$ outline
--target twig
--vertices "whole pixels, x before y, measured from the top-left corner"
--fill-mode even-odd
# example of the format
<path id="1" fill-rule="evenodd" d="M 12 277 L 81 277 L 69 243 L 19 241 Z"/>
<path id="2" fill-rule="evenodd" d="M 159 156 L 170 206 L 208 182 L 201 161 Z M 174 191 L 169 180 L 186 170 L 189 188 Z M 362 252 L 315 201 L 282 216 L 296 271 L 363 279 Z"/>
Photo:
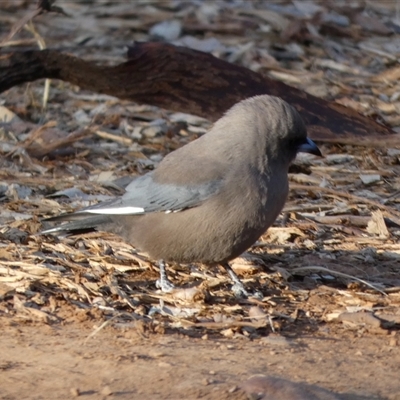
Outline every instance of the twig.
<path id="1" fill-rule="evenodd" d="M 124 145 L 131 145 L 133 142 L 132 138 L 124 137 L 112 134 L 111 133 L 99 130 L 96 130 L 95 133 L 98 136 L 104 139 L 112 140 L 113 141 L 118 142 Z"/>
<path id="2" fill-rule="evenodd" d="M 360 282 L 380 293 L 384 295 L 385 296 L 387 296 L 387 294 L 370 283 L 360 278 L 358 278 L 354 276 L 340 272 L 331 270 L 327 268 L 318 266 L 308 266 L 306 267 L 299 267 L 294 269 L 290 271 L 292 273 L 306 271 L 308 270 L 313 271 L 321 271 L 329 273 L 333 275 L 335 275 L 355 280 Z"/>
<path id="3" fill-rule="evenodd" d="M 312 185 L 290 184 L 290 188 L 296 190 L 306 190 L 310 191 L 321 192 L 329 196 L 335 196 L 339 197 L 346 198 L 355 202 L 366 204 L 370 205 L 384 211 L 392 218 L 395 223 L 400 223 L 400 213 L 376 201 L 369 199 L 357 196 L 350 193 L 343 192 L 333 189 Z"/>
<path id="4" fill-rule="evenodd" d="M 107 320 L 104 322 L 90 334 L 87 337 L 84 342 L 84 345 L 86 345 L 88 340 L 95 336 L 98 333 L 104 328 L 108 325 L 114 320 L 121 315 L 121 313 L 117 313 L 117 314 L 108 320 Z"/>
<path id="5" fill-rule="evenodd" d="M 31 33 L 34 37 L 40 50 L 42 50 L 46 49 L 46 44 L 44 39 L 37 31 L 33 24 L 32 20 L 31 20 L 25 25 L 25 29 Z M 42 105 L 42 111 L 46 109 L 47 104 L 49 96 L 50 86 L 51 80 L 46 78 L 45 82 L 43 94 Z"/>

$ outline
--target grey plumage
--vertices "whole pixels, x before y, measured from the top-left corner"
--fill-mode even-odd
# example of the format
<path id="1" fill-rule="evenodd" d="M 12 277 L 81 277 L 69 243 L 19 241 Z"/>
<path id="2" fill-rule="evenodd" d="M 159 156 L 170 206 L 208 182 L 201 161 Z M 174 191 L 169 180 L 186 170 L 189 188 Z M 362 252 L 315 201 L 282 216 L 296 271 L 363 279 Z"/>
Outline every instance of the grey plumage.
<path id="1" fill-rule="evenodd" d="M 283 207 L 288 193 L 288 168 L 299 150 L 321 156 L 320 150 L 307 136 L 305 125 L 295 109 L 279 98 L 265 95 L 247 99 L 235 105 L 203 136 L 166 156 L 155 170 L 132 181 L 126 188 L 126 192 L 122 197 L 90 207 L 74 213 L 49 218 L 53 221 L 71 220 L 73 221 L 45 231 L 43 233 L 71 232 L 96 228 L 117 233 L 130 243 L 157 259 L 182 263 L 200 262 L 208 264 L 218 263 L 225 266 L 228 261 L 238 256 L 253 244 L 275 220 Z"/>

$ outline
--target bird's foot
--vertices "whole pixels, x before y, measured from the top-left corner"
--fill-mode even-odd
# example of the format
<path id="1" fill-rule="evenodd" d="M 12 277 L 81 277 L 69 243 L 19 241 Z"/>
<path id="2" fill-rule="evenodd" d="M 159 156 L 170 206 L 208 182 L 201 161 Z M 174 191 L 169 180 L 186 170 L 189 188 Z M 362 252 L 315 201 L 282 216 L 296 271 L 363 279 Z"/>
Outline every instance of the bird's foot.
<path id="1" fill-rule="evenodd" d="M 242 282 L 234 272 L 227 262 L 222 264 L 223 268 L 224 267 L 231 279 L 234 284 L 231 289 L 236 297 L 239 298 L 246 298 L 253 297 L 258 299 L 262 299 L 263 298 L 263 294 L 261 292 L 257 291 L 253 293 L 250 292 L 246 290 Z"/>
<path id="2" fill-rule="evenodd" d="M 232 292 L 234 293 L 235 297 L 240 298 L 245 298 L 249 297 L 249 294 L 247 290 L 245 289 L 243 284 L 239 283 L 235 283 L 231 288 Z"/>
<path id="3" fill-rule="evenodd" d="M 156 280 L 156 287 L 165 293 L 169 293 L 173 291 L 175 288 L 175 286 L 167 279 L 161 279 L 163 278 Z"/>
<path id="4" fill-rule="evenodd" d="M 252 297 L 260 300 L 264 297 L 262 293 L 260 291 L 250 292 L 245 289 L 244 285 L 240 282 L 236 282 L 232 287 L 231 289 L 235 296 L 235 297 L 240 298 L 247 298 Z"/>

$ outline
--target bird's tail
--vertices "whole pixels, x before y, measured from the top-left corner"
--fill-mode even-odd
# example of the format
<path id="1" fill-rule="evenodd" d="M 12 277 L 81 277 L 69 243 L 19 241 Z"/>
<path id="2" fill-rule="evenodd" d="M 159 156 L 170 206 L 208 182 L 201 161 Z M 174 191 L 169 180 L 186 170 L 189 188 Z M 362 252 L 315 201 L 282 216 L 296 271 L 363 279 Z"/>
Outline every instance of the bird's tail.
<path id="1" fill-rule="evenodd" d="M 72 213 L 68 214 L 64 214 L 57 216 L 49 218 L 43 220 L 44 223 L 51 222 L 71 221 L 42 231 L 41 234 L 75 234 L 88 232 L 96 230 L 99 226 L 110 222 L 110 217 L 106 215 L 99 215 L 93 216 L 93 214 L 85 213 Z"/>

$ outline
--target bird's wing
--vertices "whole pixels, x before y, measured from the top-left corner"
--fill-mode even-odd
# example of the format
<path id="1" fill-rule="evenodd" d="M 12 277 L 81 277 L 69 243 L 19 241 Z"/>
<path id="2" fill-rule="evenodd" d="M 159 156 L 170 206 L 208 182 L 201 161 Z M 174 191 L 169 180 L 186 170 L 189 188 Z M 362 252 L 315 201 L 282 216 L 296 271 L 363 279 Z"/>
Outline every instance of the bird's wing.
<path id="1" fill-rule="evenodd" d="M 188 186 L 159 183 L 154 180 L 151 172 L 132 181 L 126 188 L 126 192 L 122 197 L 114 199 L 91 206 L 78 211 L 70 216 L 75 216 L 92 214 L 111 215 L 127 215 L 144 214 L 154 212 L 176 212 L 181 210 L 198 206 L 220 190 L 221 184 L 221 180 L 216 180 L 198 185 Z"/>

